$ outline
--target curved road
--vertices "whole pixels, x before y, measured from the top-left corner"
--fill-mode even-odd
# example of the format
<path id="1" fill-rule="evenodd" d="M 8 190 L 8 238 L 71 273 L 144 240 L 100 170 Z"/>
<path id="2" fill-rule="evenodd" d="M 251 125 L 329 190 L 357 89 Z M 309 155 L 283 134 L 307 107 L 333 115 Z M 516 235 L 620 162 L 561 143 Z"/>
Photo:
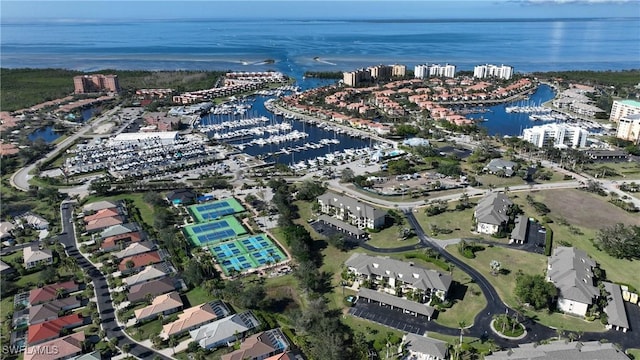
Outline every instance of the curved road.
<path id="1" fill-rule="evenodd" d="M 118 341 L 118 347 L 128 343 L 130 347 L 129 354 L 141 359 L 148 360 L 153 360 L 157 358 L 164 360 L 173 360 L 173 359 L 131 340 L 123 331 L 117 323 L 115 317 L 116 316 L 106 279 L 102 273 L 77 250 L 76 245 L 76 237 L 73 225 L 72 208 L 70 203 L 63 202 L 61 206 L 62 232 L 58 237 L 60 242 L 64 244 L 67 255 L 75 258 L 78 264 L 88 276 L 92 277 L 97 299 L 97 307 L 100 315 L 101 325 L 105 332 L 108 339 L 116 338 Z"/>
<path id="2" fill-rule="evenodd" d="M 447 252 L 438 242 L 426 235 L 421 226 L 413 214 L 413 208 L 403 206 L 402 210 L 407 218 L 409 223 L 414 229 L 420 241 L 419 244 L 394 248 L 377 248 L 364 243 L 359 246 L 371 251 L 382 253 L 389 253 L 412 250 L 426 247 L 430 247 L 439 252 L 442 257 L 469 275 L 480 288 L 487 300 L 487 306 L 475 317 L 473 325 L 466 328 L 466 334 L 479 338 L 493 338 L 497 344 L 503 347 L 513 347 L 519 344 L 534 342 L 551 338 L 557 336 L 557 330 L 538 323 L 528 317 L 521 322 L 526 326 L 527 334 L 523 338 L 515 340 L 506 339 L 499 336 L 491 330 L 490 325 L 494 315 L 506 313 L 515 314 L 514 310 L 508 307 L 500 298 L 495 289 L 482 274 L 464 262 Z M 636 347 L 640 344 L 640 331 L 632 331 L 625 333 L 611 330 L 604 332 L 586 332 L 579 338 L 584 341 L 595 341 L 603 339 L 618 344 L 624 349 Z M 426 330 L 451 335 L 459 335 L 460 329 L 448 327 L 433 322 L 421 323 Z M 625 303 L 630 324 L 640 324 L 640 308 Z M 413 321 L 412 317 L 408 316 L 406 321 Z M 570 333 L 572 329 L 564 329 Z M 365 308 L 371 308 L 366 304 Z"/>

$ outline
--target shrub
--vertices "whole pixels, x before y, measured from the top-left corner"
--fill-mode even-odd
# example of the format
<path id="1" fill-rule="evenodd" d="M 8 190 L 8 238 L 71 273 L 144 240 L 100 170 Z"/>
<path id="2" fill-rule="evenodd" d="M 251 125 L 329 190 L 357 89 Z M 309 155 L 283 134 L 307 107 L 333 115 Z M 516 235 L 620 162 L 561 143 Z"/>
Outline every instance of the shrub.
<path id="1" fill-rule="evenodd" d="M 553 233 L 552 229 L 548 228 L 546 230 L 545 249 L 545 255 L 547 256 L 551 256 L 552 247 L 553 239 Z"/>

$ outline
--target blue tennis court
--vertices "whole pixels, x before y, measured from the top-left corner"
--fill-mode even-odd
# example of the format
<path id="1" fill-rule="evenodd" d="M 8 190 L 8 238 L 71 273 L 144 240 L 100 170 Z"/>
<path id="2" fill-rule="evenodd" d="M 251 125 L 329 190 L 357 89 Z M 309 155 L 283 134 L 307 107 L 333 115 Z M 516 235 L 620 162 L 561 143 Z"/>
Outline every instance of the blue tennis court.
<path id="1" fill-rule="evenodd" d="M 234 198 L 227 198 L 220 200 L 198 205 L 189 206 L 188 208 L 193 217 L 196 221 L 201 222 L 208 220 L 217 219 L 229 215 L 245 211 L 244 207 Z"/>
<path id="2" fill-rule="evenodd" d="M 186 237 L 196 246 L 205 246 L 220 243 L 247 233 L 246 229 L 242 225 L 234 216 L 227 216 L 225 218 L 204 223 L 190 225 L 183 228 L 183 231 Z"/>
<path id="3" fill-rule="evenodd" d="M 247 270 L 277 263 L 286 260 L 286 257 L 276 244 L 264 234 L 256 234 L 247 236 L 233 240 L 229 240 L 211 245 L 209 247 L 210 252 L 221 266 L 225 274 L 229 275 L 232 269 L 241 272 Z"/>

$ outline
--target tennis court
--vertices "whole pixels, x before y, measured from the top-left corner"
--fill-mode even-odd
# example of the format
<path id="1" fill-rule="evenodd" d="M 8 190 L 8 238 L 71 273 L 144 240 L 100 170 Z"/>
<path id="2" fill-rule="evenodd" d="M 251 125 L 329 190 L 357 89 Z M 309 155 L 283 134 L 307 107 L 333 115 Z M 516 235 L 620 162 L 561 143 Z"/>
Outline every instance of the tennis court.
<path id="1" fill-rule="evenodd" d="M 242 272 L 254 268 L 258 268 L 267 264 L 274 264 L 283 260 L 286 258 L 282 251 L 264 234 L 257 234 L 208 246 L 211 253 L 221 266 L 227 276 L 232 269 Z"/>
<path id="2" fill-rule="evenodd" d="M 229 215 L 245 211 L 244 207 L 234 198 L 228 198 L 197 205 L 188 206 L 189 211 L 192 215 L 196 222 L 200 222 L 217 219 L 227 215 Z"/>
<path id="3" fill-rule="evenodd" d="M 196 246 L 203 246 L 221 242 L 247 233 L 246 229 L 242 225 L 234 216 L 228 216 L 221 219 L 197 224 L 191 225 L 184 227 L 185 236 Z"/>

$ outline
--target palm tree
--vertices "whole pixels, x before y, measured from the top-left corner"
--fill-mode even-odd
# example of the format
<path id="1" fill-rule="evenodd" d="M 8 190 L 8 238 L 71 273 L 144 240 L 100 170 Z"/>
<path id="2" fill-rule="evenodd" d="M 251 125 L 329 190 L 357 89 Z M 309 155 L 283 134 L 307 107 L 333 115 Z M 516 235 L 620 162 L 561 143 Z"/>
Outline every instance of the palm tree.
<path id="1" fill-rule="evenodd" d="M 124 353 L 127 354 L 129 353 L 131 346 L 131 344 L 130 343 L 126 343 L 124 344 L 123 344 L 121 348 Z"/>
<path id="2" fill-rule="evenodd" d="M 55 293 L 56 300 L 61 298 L 65 295 L 66 291 L 66 289 L 61 287 L 60 288 L 56 288 Z"/>
<path id="3" fill-rule="evenodd" d="M 170 347 L 172 347 L 173 353 L 174 356 L 175 354 L 175 348 L 179 343 L 176 337 L 175 336 L 171 336 L 168 342 Z"/>
<path id="4" fill-rule="evenodd" d="M 459 352 L 461 351 L 463 342 L 463 335 L 465 331 L 465 329 L 467 325 L 465 321 L 463 320 L 458 323 L 458 325 L 460 330 L 459 347 L 460 351 L 457 352 L 457 353 L 459 357 Z"/>

